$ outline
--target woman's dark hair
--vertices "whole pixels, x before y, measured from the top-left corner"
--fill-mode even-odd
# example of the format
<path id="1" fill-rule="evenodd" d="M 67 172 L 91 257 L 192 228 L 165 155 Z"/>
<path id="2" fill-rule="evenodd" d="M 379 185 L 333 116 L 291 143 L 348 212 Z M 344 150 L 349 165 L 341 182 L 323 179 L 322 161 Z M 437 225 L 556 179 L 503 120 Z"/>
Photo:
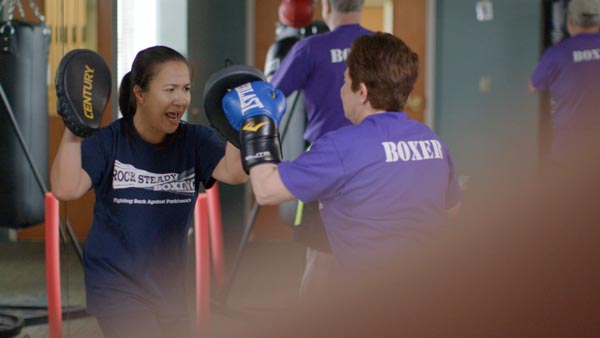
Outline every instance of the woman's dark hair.
<path id="1" fill-rule="evenodd" d="M 164 46 L 155 46 L 144 49 L 138 52 L 133 62 L 131 70 L 122 78 L 119 90 L 119 108 L 124 118 L 122 122 L 123 127 L 123 131 L 131 139 L 133 139 L 134 129 L 133 118 L 136 112 L 136 99 L 133 90 L 134 85 L 137 85 L 144 91 L 148 90 L 149 84 L 156 74 L 158 66 L 164 63 L 174 61 L 187 63 L 191 75 L 191 67 L 186 58 L 181 54 L 172 48 Z M 178 128 L 176 132 L 167 136 L 162 145 L 170 143 L 179 135 L 181 128 Z"/>

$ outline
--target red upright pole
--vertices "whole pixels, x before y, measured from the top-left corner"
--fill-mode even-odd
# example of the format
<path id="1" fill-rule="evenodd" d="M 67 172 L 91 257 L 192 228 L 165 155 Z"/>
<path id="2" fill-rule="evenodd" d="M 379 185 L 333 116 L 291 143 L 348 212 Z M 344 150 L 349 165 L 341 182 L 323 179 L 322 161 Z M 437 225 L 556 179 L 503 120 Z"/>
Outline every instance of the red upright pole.
<path id="1" fill-rule="evenodd" d="M 62 313 L 61 296 L 60 273 L 59 235 L 59 201 L 50 193 L 45 193 L 45 249 L 46 271 L 46 280 L 48 300 L 48 318 L 50 338 L 62 338 Z"/>
<path id="2" fill-rule="evenodd" d="M 221 207 L 219 194 L 218 183 L 215 183 L 213 187 L 207 190 L 208 202 L 208 209 L 210 232 L 210 244 L 212 256 L 212 265 L 215 284 L 221 289 L 224 285 L 225 281 L 224 262 L 223 236 Z"/>
<path id="3" fill-rule="evenodd" d="M 210 263 L 209 234 L 208 203 L 206 194 L 199 194 L 195 207 L 194 213 L 195 225 L 195 246 L 196 268 L 196 337 L 205 337 L 209 331 L 210 299 Z"/>

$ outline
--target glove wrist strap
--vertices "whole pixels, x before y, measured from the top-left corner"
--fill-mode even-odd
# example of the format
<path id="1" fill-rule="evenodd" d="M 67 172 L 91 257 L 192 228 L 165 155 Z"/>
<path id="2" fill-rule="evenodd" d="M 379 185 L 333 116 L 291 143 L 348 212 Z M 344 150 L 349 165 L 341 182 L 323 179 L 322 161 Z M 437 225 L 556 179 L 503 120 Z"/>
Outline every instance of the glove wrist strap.
<path id="1" fill-rule="evenodd" d="M 265 115 L 258 115 L 247 118 L 242 124 L 240 131 L 242 162 L 244 170 L 248 173 L 253 166 L 264 163 L 281 163 L 282 157 L 279 134 L 277 125 L 274 120 Z"/>

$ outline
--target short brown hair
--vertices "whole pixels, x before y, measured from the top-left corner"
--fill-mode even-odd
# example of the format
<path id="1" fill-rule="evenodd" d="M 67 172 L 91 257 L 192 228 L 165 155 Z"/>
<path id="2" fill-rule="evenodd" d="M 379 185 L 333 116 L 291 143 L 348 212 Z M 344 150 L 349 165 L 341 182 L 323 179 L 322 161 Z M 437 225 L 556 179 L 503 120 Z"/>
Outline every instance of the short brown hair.
<path id="1" fill-rule="evenodd" d="M 360 83 L 365 83 L 368 90 L 368 100 L 373 108 L 388 111 L 403 111 L 405 105 L 409 95 L 413 89 L 419 72 L 419 63 L 418 56 L 400 39 L 388 33 L 379 32 L 372 35 L 363 36 L 354 41 L 351 51 L 347 59 L 347 64 L 350 78 L 352 82 L 351 87 L 353 91 L 358 90 Z"/>

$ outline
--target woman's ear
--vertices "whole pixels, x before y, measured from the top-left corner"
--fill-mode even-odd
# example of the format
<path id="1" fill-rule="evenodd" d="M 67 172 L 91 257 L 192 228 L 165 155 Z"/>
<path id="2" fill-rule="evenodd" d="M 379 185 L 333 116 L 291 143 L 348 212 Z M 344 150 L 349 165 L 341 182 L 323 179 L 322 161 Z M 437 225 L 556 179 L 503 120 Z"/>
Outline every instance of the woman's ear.
<path id="1" fill-rule="evenodd" d="M 143 104 L 144 102 L 144 93 L 142 89 L 139 85 L 134 85 L 133 88 L 134 95 L 138 104 Z"/>
<path id="2" fill-rule="evenodd" d="M 567 20 L 567 30 L 570 36 L 572 36 L 576 34 L 577 33 L 576 28 L 576 26 L 574 25 L 571 17 L 568 17 Z"/>
<path id="3" fill-rule="evenodd" d="M 362 81 L 359 85 L 359 89 L 358 89 L 361 99 L 361 103 L 365 104 L 368 100 L 368 89 L 365 83 L 363 82 Z"/>

